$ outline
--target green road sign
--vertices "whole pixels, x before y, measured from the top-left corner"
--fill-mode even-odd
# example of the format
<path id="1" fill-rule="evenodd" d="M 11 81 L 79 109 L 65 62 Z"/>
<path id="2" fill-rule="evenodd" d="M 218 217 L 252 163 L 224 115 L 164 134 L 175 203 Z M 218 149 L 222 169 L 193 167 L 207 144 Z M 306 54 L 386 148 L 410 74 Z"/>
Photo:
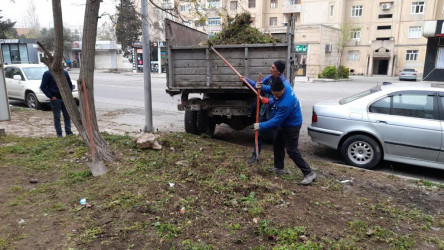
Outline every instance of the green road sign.
<path id="1" fill-rule="evenodd" d="M 295 51 L 298 52 L 307 52 L 308 50 L 308 45 L 295 45 Z"/>

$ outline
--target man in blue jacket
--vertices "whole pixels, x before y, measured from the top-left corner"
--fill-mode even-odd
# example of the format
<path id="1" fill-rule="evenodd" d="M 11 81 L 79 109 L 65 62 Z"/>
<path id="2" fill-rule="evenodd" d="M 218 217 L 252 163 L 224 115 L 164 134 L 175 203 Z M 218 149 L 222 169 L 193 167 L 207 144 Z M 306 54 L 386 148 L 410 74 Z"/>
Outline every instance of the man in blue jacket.
<path id="1" fill-rule="evenodd" d="M 62 112 L 64 117 L 65 131 L 66 135 L 70 135 L 73 134 L 71 130 L 71 124 L 70 117 L 67 111 L 63 101 L 58 87 L 54 79 L 49 70 L 43 74 L 41 85 L 40 88 L 45 95 L 50 99 L 50 103 L 52 108 L 54 119 L 54 126 L 58 137 L 62 137 L 62 131 L 60 119 L 61 117 L 60 113 Z M 71 90 L 74 89 L 68 72 L 64 70 L 64 73 Z"/>
<path id="2" fill-rule="evenodd" d="M 270 120 L 263 122 L 254 124 L 254 130 L 262 130 L 277 129 L 275 139 L 273 146 L 274 154 L 274 168 L 269 171 L 278 174 L 284 174 L 288 173 L 284 169 L 285 148 L 292 161 L 299 167 L 303 174 L 304 178 L 301 184 L 306 185 L 310 184 L 316 177 L 315 173 L 303 158 L 298 148 L 298 142 L 299 134 L 302 123 L 302 114 L 300 104 L 292 88 L 289 84 L 283 82 L 280 77 L 273 77 L 270 86 L 262 86 L 262 90 L 265 92 L 271 92 L 274 97 L 272 109 L 273 114 Z"/>
<path id="3" fill-rule="evenodd" d="M 262 79 L 261 84 L 263 86 L 270 86 L 272 77 L 276 76 L 281 78 L 283 82 L 289 84 L 283 73 L 285 69 L 285 62 L 281 60 L 276 60 L 270 68 L 270 75 L 269 75 Z M 259 112 L 259 122 L 265 122 L 271 118 L 271 113 L 270 108 L 273 104 L 269 104 L 269 98 L 271 101 L 273 96 L 271 92 L 267 92 L 261 91 L 261 96 L 265 98 L 261 98 L 261 104 Z M 248 164 L 252 164 L 257 161 L 256 150 L 255 147 L 252 155 L 247 162 Z M 258 135 L 258 148 L 260 154 L 263 137 L 263 133 L 260 131 Z M 256 85 L 256 81 L 252 80 L 248 78 L 245 78 L 250 85 L 257 89 Z M 256 109 L 256 100 L 252 105 L 251 109 Z"/>

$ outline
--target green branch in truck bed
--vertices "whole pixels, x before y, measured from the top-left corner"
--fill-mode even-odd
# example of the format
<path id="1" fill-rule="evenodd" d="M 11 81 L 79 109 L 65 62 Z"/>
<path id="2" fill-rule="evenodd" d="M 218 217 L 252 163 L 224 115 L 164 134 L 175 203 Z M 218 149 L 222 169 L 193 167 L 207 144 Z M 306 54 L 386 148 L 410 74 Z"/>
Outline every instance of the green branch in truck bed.
<path id="1" fill-rule="evenodd" d="M 218 33 L 213 37 L 208 40 L 208 45 L 233 44 L 246 44 L 269 43 L 279 43 L 280 39 L 271 36 L 271 35 L 260 32 L 257 28 L 251 26 L 252 20 L 250 13 L 242 13 L 238 14 L 233 18 L 227 15 L 226 20 L 223 25 L 222 31 Z"/>

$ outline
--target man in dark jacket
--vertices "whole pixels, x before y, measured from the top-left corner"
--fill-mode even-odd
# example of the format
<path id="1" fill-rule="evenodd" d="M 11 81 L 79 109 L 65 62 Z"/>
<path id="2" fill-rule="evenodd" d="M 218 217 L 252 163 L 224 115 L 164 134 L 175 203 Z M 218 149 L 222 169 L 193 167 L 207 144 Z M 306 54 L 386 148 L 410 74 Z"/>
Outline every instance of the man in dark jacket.
<path id="1" fill-rule="evenodd" d="M 58 87 L 54 79 L 49 70 L 43 74 L 41 85 L 40 88 L 45 95 L 50 99 L 50 103 L 52 108 L 54 119 L 54 126 L 58 137 L 62 137 L 62 131 L 60 119 L 61 117 L 60 113 L 62 112 L 64 117 L 65 131 L 66 135 L 70 135 L 73 134 L 71 130 L 71 124 L 70 117 L 67 111 L 63 101 Z M 66 78 L 72 91 L 73 86 L 69 75 L 67 71 L 64 71 Z"/>
<path id="2" fill-rule="evenodd" d="M 283 82 L 289 84 L 283 73 L 285 69 L 285 62 L 281 60 L 276 60 L 270 68 L 270 75 L 263 78 L 261 82 L 262 86 L 269 86 L 271 82 L 272 77 L 276 76 L 281 78 Z M 259 122 L 265 122 L 271 118 L 270 107 L 273 105 L 268 103 L 268 100 L 273 97 L 271 92 L 267 92 L 261 91 L 261 96 L 266 98 L 262 98 L 259 113 Z M 256 150 L 255 147 L 252 155 L 246 163 L 251 164 L 257 161 Z M 262 142 L 264 134 L 260 130 L 258 137 L 258 148 L 260 154 Z M 245 78 L 250 85 L 257 89 L 256 81 L 252 80 L 248 78 Z M 256 109 L 256 100 L 252 105 L 252 109 Z"/>
<path id="3" fill-rule="evenodd" d="M 299 134 L 302 123 L 302 114 L 299 100 L 297 98 L 291 86 L 283 82 L 280 77 L 273 77 L 270 87 L 263 85 L 261 89 L 265 92 L 271 92 L 274 97 L 272 109 L 273 114 L 270 120 L 263 122 L 254 124 L 254 130 L 260 130 L 277 129 L 275 139 L 273 146 L 274 154 L 274 168 L 269 171 L 278 174 L 284 174 L 288 173 L 284 169 L 285 148 L 292 161 L 299 167 L 303 174 L 304 178 L 301 184 L 306 185 L 310 184 L 316 178 L 316 174 L 312 170 L 308 164 L 303 158 L 298 148 L 298 142 Z"/>

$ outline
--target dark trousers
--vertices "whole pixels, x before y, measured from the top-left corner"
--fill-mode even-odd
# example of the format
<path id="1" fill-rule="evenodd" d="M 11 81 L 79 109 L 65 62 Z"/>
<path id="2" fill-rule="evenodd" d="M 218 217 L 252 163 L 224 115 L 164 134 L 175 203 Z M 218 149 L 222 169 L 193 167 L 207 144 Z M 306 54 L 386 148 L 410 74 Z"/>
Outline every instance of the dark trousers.
<path id="1" fill-rule="evenodd" d="M 298 148 L 298 142 L 299 134 L 301 126 L 279 129 L 276 131 L 276 135 L 273 146 L 274 152 L 274 164 L 275 168 L 282 169 L 284 168 L 285 149 L 290 157 L 297 166 L 303 172 L 304 176 L 308 174 L 312 171 L 310 167 L 307 163 L 303 158 Z"/>
<path id="2" fill-rule="evenodd" d="M 58 137 L 62 137 L 62 131 L 60 117 L 61 119 L 61 111 L 63 114 L 66 135 L 72 134 L 70 117 L 68 113 L 64 104 L 63 100 L 59 98 L 58 98 L 54 101 L 52 100 L 50 101 L 53 113 L 54 119 L 54 126 Z"/>

